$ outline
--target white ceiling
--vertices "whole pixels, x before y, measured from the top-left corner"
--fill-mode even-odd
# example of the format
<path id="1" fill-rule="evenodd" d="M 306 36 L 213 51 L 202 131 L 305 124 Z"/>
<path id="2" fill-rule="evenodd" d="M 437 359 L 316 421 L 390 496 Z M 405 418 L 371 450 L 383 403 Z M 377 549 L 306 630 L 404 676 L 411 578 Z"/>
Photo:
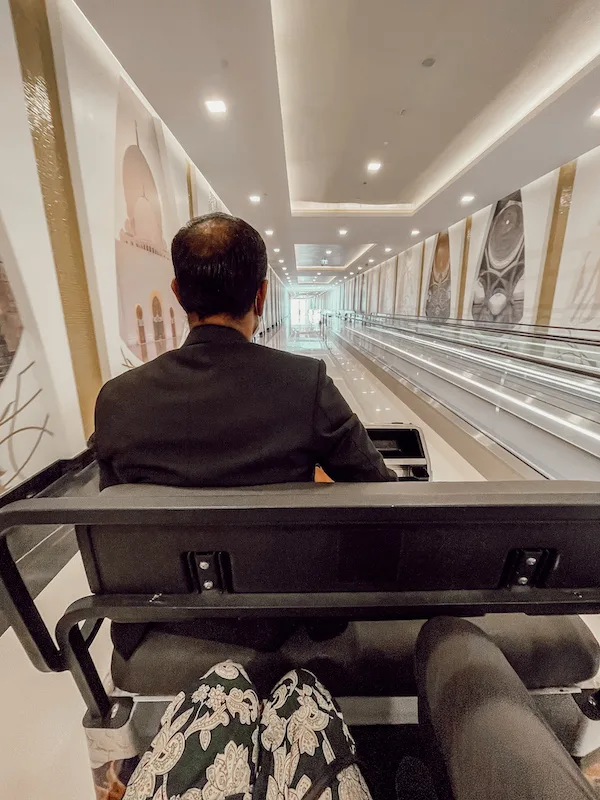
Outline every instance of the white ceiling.
<path id="1" fill-rule="evenodd" d="M 371 0 L 335 0 L 273 0 L 272 8 L 291 199 L 301 201 L 375 203 L 411 203 L 414 182 L 455 136 L 518 74 L 541 39 L 574 4 L 568 0 Z M 373 178 L 363 169 L 370 158 L 381 160 L 385 168 Z M 429 56 L 437 60 L 433 67 L 424 69 L 421 62 Z"/>
<path id="2" fill-rule="evenodd" d="M 296 265 L 299 270 L 314 270 L 317 266 L 320 269 L 340 271 L 358 258 L 372 246 L 370 244 L 358 246 L 354 245 L 342 245 L 329 243 L 324 245 L 308 244 L 295 244 Z M 328 264 L 322 264 L 325 259 Z"/>
<path id="3" fill-rule="evenodd" d="M 477 195 L 471 213 L 600 143 L 600 121 L 589 119 L 600 100 L 600 3 L 595 0 L 354 0 L 124 0 L 79 0 L 78 4 L 232 212 L 246 218 L 262 232 L 271 227 L 276 235 L 267 239 L 273 266 L 282 274 L 313 275 L 294 266 L 337 245 L 336 259 L 350 271 L 372 258 L 374 265 L 420 240 L 410 237 L 414 227 L 427 237 L 467 214 L 457 201 L 464 192 Z M 216 97 L 228 102 L 228 115 L 220 119 L 205 112 L 204 99 Z M 373 157 L 382 161 L 380 173 L 369 177 L 364 166 Z M 259 206 L 248 203 L 249 194 L 262 196 Z M 428 56 L 437 60 L 430 69 L 421 65 Z M 342 241 L 338 228 L 349 231 Z"/>

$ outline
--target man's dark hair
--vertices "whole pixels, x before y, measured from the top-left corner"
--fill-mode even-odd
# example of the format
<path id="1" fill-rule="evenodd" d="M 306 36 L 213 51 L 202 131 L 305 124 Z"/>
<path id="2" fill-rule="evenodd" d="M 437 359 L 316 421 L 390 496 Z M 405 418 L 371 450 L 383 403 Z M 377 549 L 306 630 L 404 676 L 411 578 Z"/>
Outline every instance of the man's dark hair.
<path id="1" fill-rule="evenodd" d="M 217 314 L 226 314 L 237 319 L 241 318 L 252 308 L 258 289 L 266 277 L 268 263 L 265 243 L 259 233 L 244 220 L 219 212 L 214 212 L 190 220 L 174 237 L 171 247 L 172 260 L 179 289 L 181 303 L 187 314 L 196 313 L 200 319 Z"/>

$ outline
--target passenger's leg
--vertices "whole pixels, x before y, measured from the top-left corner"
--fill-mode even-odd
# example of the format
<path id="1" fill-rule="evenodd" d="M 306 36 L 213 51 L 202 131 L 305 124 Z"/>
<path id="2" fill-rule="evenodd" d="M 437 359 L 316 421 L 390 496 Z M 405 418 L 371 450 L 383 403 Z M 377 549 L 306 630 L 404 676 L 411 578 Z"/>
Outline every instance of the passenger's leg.
<path id="1" fill-rule="evenodd" d="M 124 800 L 170 800 L 173 796 L 185 800 L 222 800 L 235 795 L 249 800 L 255 779 L 258 745 L 259 700 L 253 686 L 241 666 L 229 661 L 214 666 L 202 679 L 196 689 L 188 694 L 181 692 L 165 712 L 160 730 L 129 781 Z"/>
<path id="2" fill-rule="evenodd" d="M 256 798 L 281 798 L 315 800 L 322 796 L 328 800 L 370 800 L 370 794 L 357 763 L 355 743 L 344 721 L 341 711 L 329 693 L 311 672 L 304 670 L 289 672 L 277 685 L 266 703 L 260 722 L 260 740 L 261 748 L 258 765 L 258 773 L 254 794 Z"/>
<path id="3" fill-rule="evenodd" d="M 463 619 L 438 618 L 428 622 L 421 631 L 416 648 L 417 679 L 419 696 L 419 717 L 430 743 L 434 762 L 442 762 L 439 771 L 434 768 L 438 781 L 438 791 L 441 797 L 448 797 L 450 788 L 455 800 L 576 800 L 598 798 L 569 755 L 537 711 L 526 688 L 495 644 L 479 629 Z"/>

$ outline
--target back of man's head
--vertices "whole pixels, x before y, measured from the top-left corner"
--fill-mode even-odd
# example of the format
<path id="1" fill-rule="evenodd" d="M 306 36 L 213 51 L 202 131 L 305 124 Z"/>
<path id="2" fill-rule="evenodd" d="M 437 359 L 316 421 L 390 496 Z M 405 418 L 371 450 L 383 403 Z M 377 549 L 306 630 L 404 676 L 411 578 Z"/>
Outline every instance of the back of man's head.
<path id="1" fill-rule="evenodd" d="M 227 315 L 240 320 L 252 309 L 258 290 L 265 279 L 268 265 L 266 247 L 259 233 L 245 221 L 220 212 L 215 212 L 192 219 L 178 231 L 172 242 L 171 251 L 181 305 L 188 314 L 196 314 L 199 320 L 219 314 Z"/>

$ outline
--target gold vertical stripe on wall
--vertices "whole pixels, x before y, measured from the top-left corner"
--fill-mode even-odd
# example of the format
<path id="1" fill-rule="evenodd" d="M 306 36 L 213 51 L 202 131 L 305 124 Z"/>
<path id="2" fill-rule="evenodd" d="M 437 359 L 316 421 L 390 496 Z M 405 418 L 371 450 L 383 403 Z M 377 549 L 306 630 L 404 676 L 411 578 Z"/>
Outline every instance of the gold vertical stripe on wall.
<path id="1" fill-rule="evenodd" d="M 576 170 L 576 162 L 572 161 L 560 168 L 545 260 L 541 283 L 536 320 L 536 324 L 546 326 L 550 324 L 559 268 L 571 202 Z"/>
<path id="2" fill-rule="evenodd" d="M 457 309 L 458 320 L 463 318 L 464 304 L 466 289 L 466 284 L 470 246 L 472 219 L 470 215 L 466 220 L 461 264 L 461 268 L 459 290 L 459 297 Z"/>
<path id="3" fill-rule="evenodd" d="M 425 239 L 422 243 L 422 250 L 421 255 L 419 276 L 418 295 L 418 301 L 417 305 L 416 316 L 420 316 L 421 310 L 422 287 L 424 267 L 425 247 Z"/>
<path id="4" fill-rule="evenodd" d="M 10 4 L 22 73 L 25 99 L 59 287 L 84 430 L 87 436 L 93 431 L 93 415 L 96 397 L 102 383 L 100 365 L 94 328 L 78 220 L 70 172 L 45 0 L 10 0 Z"/>
<path id="5" fill-rule="evenodd" d="M 189 211 L 189 217 L 191 220 L 194 216 L 193 191 L 192 186 L 192 164 L 188 160 L 187 165 L 186 175 L 187 179 L 188 203 Z"/>

